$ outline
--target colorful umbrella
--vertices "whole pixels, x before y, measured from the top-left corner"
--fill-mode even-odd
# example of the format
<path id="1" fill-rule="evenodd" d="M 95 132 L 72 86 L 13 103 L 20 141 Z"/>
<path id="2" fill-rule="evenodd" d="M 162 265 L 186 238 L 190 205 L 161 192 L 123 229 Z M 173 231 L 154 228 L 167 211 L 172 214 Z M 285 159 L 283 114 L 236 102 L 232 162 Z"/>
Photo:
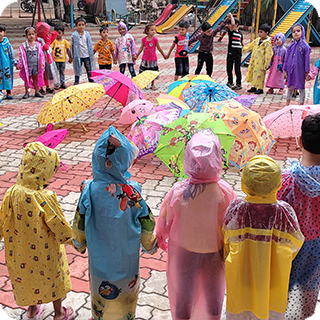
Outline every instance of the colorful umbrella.
<path id="1" fill-rule="evenodd" d="M 181 114 L 182 109 L 174 104 L 172 103 L 168 105 L 162 105 L 154 107 L 152 111 L 148 115 L 143 117 L 133 124 L 127 138 L 133 142 L 139 149 L 138 158 L 150 153 L 154 152 L 158 144 L 161 132 L 163 126 L 177 119 Z"/>
<path id="2" fill-rule="evenodd" d="M 180 100 L 184 101 L 184 98 L 182 94 L 182 91 L 195 85 L 202 83 L 215 83 L 215 82 L 212 78 L 207 75 L 187 75 L 182 78 L 174 82 L 169 86 L 167 94 L 180 99 Z"/>
<path id="3" fill-rule="evenodd" d="M 228 167 L 228 157 L 235 137 L 222 120 L 215 117 L 209 114 L 191 112 L 186 115 L 165 126 L 162 130 L 158 146 L 154 154 L 160 158 L 165 163 L 175 176 L 185 177 L 183 161 L 185 145 L 190 140 L 191 136 L 199 130 L 209 128 L 219 137 L 221 144 L 221 148 L 224 167 Z"/>
<path id="4" fill-rule="evenodd" d="M 46 132 L 42 135 L 37 137 L 36 141 L 38 141 L 42 143 L 46 146 L 53 149 L 59 144 L 63 141 L 66 136 L 68 132 L 67 129 L 59 129 L 57 130 L 50 130 Z"/>
<path id="5" fill-rule="evenodd" d="M 107 104 L 101 111 L 96 114 L 99 118 L 101 116 L 113 98 L 115 99 L 124 106 L 125 106 L 135 99 L 144 99 L 143 95 L 139 87 L 134 84 L 130 78 L 125 76 L 120 72 L 101 69 L 103 70 L 96 70 L 91 72 L 91 79 L 95 82 L 104 85 L 105 93 L 111 97 Z"/>
<path id="6" fill-rule="evenodd" d="M 229 162 L 240 170 L 243 168 L 249 159 L 256 155 L 263 154 L 268 154 L 275 141 L 270 130 L 265 126 L 259 114 L 245 107 L 235 100 L 229 100 L 229 101 L 206 103 L 203 109 L 210 113 L 213 113 L 215 117 L 221 118 L 235 136 L 236 136 L 232 146 L 229 158 Z"/>
<path id="7" fill-rule="evenodd" d="M 201 83 L 191 87 L 187 89 L 182 92 L 185 101 L 193 111 L 199 112 L 205 102 L 209 102 L 220 101 L 231 99 L 240 96 L 228 87 L 226 85 L 214 83 Z"/>
<path id="8" fill-rule="evenodd" d="M 170 95 L 161 93 L 156 99 L 159 105 L 164 105 L 169 104 L 173 102 L 176 105 L 182 108 L 182 111 L 181 116 L 183 116 L 189 112 L 190 110 L 189 106 L 184 102 L 178 98 L 174 97 Z"/>
<path id="9" fill-rule="evenodd" d="M 160 72 L 156 71 L 147 70 L 140 73 L 135 77 L 131 80 L 141 89 L 143 89 L 144 88 L 159 76 Z"/>
<path id="10" fill-rule="evenodd" d="M 85 83 L 73 86 L 55 94 L 42 108 L 39 113 L 37 117 L 37 121 L 42 125 L 46 125 L 50 123 L 55 123 L 59 122 L 64 121 L 91 107 L 97 100 L 105 94 L 105 91 L 103 85 L 95 83 Z M 85 131 L 87 131 L 80 120 L 79 121 Z"/>
<path id="11" fill-rule="evenodd" d="M 248 108 L 251 107 L 251 106 L 255 101 L 258 96 L 259 95 L 240 95 L 240 96 L 233 98 L 242 104 L 244 106 Z"/>
<path id="12" fill-rule="evenodd" d="M 120 117 L 119 121 L 123 124 L 130 124 L 134 123 L 138 119 L 152 111 L 153 105 L 150 101 L 137 99 L 131 102 L 123 108 Z"/>

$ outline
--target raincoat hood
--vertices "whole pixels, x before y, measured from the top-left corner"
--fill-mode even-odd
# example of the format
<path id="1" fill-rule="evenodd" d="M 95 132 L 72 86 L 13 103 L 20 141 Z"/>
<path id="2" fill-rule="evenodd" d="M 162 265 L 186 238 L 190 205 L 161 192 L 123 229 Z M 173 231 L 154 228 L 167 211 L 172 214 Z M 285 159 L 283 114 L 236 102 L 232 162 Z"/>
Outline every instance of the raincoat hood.
<path id="1" fill-rule="evenodd" d="M 189 179 L 190 183 L 196 184 L 205 183 L 216 182 L 220 180 L 220 175 L 222 168 L 222 164 L 221 147 L 220 143 L 219 138 L 208 130 L 209 131 L 204 131 L 194 134 L 190 140 L 187 144 L 185 149 L 184 162 L 184 168 L 185 172 Z"/>
<path id="2" fill-rule="evenodd" d="M 21 185 L 28 188 L 38 190 L 43 189 L 43 186 L 52 178 L 60 164 L 60 160 L 58 155 L 56 151 L 45 146 L 39 142 L 34 142 L 26 145 L 24 149 L 17 179 L 17 184 Z"/>
<path id="3" fill-rule="evenodd" d="M 284 46 L 285 42 L 286 39 L 284 34 L 281 32 L 280 32 L 276 34 L 274 38 L 274 42 L 275 41 L 279 38 L 281 39 L 282 43 L 278 48 L 282 48 Z"/>
<path id="4" fill-rule="evenodd" d="M 131 176 L 127 170 L 132 166 L 134 160 L 137 156 L 139 151 L 137 147 L 124 136 L 116 129 L 111 125 L 100 137 L 94 149 L 92 157 L 93 179 L 95 181 L 103 181 L 109 183 L 115 183 L 128 184 L 127 179 Z"/>
<path id="5" fill-rule="evenodd" d="M 308 43 L 306 41 L 305 34 L 305 30 L 303 26 L 301 24 L 297 23 L 291 27 L 291 32 L 294 30 L 292 29 L 298 26 L 301 28 L 301 36 L 300 40 L 296 41 L 293 39 L 291 44 L 289 45 L 288 49 L 292 50 L 296 50 L 297 49 L 301 50 L 300 47 L 309 47 Z"/>
<path id="6" fill-rule="evenodd" d="M 50 25 L 46 24 L 48 23 L 42 22 L 38 22 L 36 25 L 36 29 L 37 37 L 39 37 L 45 39 L 47 35 L 50 31 Z"/>
<path id="7" fill-rule="evenodd" d="M 280 168 L 276 161 L 271 158 L 267 156 L 255 156 L 248 161 L 243 171 L 241 182 L 242 191 L 247 195 L 245 198 L 246 201 L 252 203 L 276 203 L 277 201 L 276 195 L 281 186 L 282 176 Z"/>
<path id="8" fill-rule="evenodd" d="M 120 21 L 118 24 L 117 29 L 119 33 L 120 26 L 121 27 L 125 28 L 125 34 L 129 33 L 128 32 L 128 30 L 126 24 L 124 22 Z"/>

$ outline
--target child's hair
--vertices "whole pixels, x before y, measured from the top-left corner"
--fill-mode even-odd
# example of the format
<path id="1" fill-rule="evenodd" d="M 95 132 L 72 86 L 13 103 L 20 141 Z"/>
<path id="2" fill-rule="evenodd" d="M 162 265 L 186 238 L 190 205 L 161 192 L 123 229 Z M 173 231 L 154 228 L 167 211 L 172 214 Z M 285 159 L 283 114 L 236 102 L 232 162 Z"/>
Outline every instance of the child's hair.
<path id="1" fill-rule="evenodd" d="M 2 31 L 6 32 L 6 25 L 2 24 L 0 24 L 0 31 Z"/>
<path id="2" fill-rule="evenodd" d="M 33 32 L 36 33 L 36 29 L 32 27 L 27 27 L 25 30 L 25 34 L 27 37 L 28 32 L 31 30 L 35 31 Z"/>
<path id="3" fill-rule="evenodd" d="M 270 30 L 271 30 L 271 26 L 270 26 L 267 24 L 262 24 L 259 28 L 259 30 L 261 30 L 269 34 Z"/>
<path id="4" fill-rule="evenodd" d="M 319 144 L 320 138 L 320 113 L 318 113 L 313 115 L 309 115 L 303 120 L 301 129 L 302 133 L 301 132 L 302 144 L 303 148 L 313 154 L 320 154 L 320 142 Z"/>
<path id="5" fill-rule="evenodd" d="M 145 26 L 144 31 L 144 33 L 148 35 L 148 33 L 151 27 L 155 26 L 155 24 L 153 23 L 149 23 Z"/>
<path id="6" fill-rule="evenodd" d="M 54 29 L 54 30 L 58 32 L 58 31 L 62 31 L 64 34 L 65 30 L 63 26 L 64 25 L 59 24 L 55 26 Z"/>
<path id="7" fill-rule="evenodd" d="M 186 21 L 181 21 L 179 24 L 179 28 L 184 28 L 188 29 L 189 27 L 189 23 Z"/>
<path id="8" fill-rule="evenodd" d="M 100 35 L 105 29 L 108 33 L 108 27 L 105 25 L 104 25 L 100 27 L 99 31 Z"/>
<path id="9" fill-rule="evenodd" d="M 86 26 L 86 20 L 82 17 L 80 17 L 76 19 L 75 24 L 77 26 L 79 22 L 84 22 Z"/>
<path id="10" fill-rule="evenodd" d="M 211 27 L 210 23 L 206 22 L 204 22 L 201 26 L 202 31 L 204 32 L 210 29 Z"/>
<path id="11" fill-rule="evenodd" d="M 234 21 L 237 26 L 238 24 L 239 26 L 240 22 L 238 18 L 234 18 Z"/>

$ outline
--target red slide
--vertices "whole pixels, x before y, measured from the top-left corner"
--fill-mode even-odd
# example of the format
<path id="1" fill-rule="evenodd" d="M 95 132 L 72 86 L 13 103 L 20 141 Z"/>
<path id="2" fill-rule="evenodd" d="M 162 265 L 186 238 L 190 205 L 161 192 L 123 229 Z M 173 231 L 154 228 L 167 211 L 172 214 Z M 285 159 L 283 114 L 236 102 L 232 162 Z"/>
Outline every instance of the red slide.
<path id="1" fill-rule="evenodd" d="M 169 16 L 172 10 L 176 8 L 177 6 L 176 4 L 172 5 L 170 2 L 163 11 L 159 18 L 153 23 L 157 26 L 158 26 L 162 24 Z"/>

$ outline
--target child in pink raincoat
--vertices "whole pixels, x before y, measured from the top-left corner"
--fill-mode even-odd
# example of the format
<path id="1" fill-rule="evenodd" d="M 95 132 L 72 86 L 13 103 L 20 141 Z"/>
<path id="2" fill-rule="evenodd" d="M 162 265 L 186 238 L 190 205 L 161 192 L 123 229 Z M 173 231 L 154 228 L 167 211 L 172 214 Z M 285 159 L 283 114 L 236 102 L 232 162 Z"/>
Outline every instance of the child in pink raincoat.
<path id="1" fill-rule="evenodd" d="M 219 139 L 209 131 L 203 131 L 194 135 L 186 146 L 184 160 L 184 169 L 188 179 L 176 183 L 166 196 L 162 205 L 156 231 L 158 246 L 164 250 L 168 249 L 167 277 L 170 306 L 173 320 L 189 319 L 194 320 L 220 320 L 222 306 L 225 290 L 225 276 L 224 265 L 222 257 L 223 243 L 222 225 L 225 212 L 231 200 L 235 198 L 235 194 L 229 184 L 219 178 L 222 168 L 221 148 Z"/>
<path id="2" fill-rule="evenodd" d="M 42 45 L 35 41 L 36 33 L 35 29 L 33 27 L 29 27 L 25 29 L 25 33 L 27 40 L 19 48 L 19 61 L 17 67 L 20 71 L 19 75 L 25 83 L 25 93 L 23 99 L 29 98 L 29 94 L 30 88 L 35 88 L 35 97 L 43 98 L 43 95 L 39 92 L 39 88 L 44 87 L 44 77 L 43 77 L 45 65 L 45 60 L 43 52 Z"/>

